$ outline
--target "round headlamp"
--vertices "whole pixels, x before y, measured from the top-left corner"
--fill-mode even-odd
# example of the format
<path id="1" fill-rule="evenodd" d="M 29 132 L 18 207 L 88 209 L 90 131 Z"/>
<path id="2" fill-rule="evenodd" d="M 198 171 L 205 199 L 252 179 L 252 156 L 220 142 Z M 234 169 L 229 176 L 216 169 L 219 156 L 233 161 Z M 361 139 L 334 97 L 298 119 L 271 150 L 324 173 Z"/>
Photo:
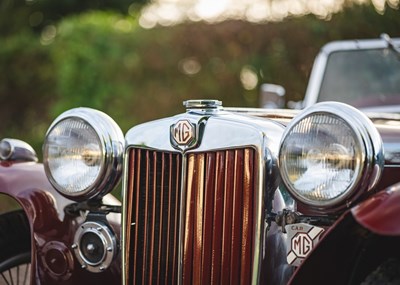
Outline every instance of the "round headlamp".
<path id="1" fill-rule="evenodd" d="M 371 121 L 363 113 L 348 105 L 335 102 L 325 102 L 316 104 L 297 116 L 287 127 L 282 138 L 279 156 L 280 171 L 284 183 L 293 196 L 302 203 L 318 208 L 329 209 L 341 207 L 355 199 L 364 192 L 372 188 L 378 181 L 383 168 L 383 150 L 381 137 Z"/>
<path id="2" fill-rule="evenodd" d="M 58 117 L 52 124 L 47 132 L 43 148 L 45 172 L 53 187 L 63 195 L 69 198 L 77 200 L 96 198 L 102 197 L 113 189 L 120 180 L 122 171 L 122 160 L 124 145 L 124 138 L 122 132 L 115 122 L 107 115 L 99 111 L 88 108 L 76 108 L 65 112 Z"/>

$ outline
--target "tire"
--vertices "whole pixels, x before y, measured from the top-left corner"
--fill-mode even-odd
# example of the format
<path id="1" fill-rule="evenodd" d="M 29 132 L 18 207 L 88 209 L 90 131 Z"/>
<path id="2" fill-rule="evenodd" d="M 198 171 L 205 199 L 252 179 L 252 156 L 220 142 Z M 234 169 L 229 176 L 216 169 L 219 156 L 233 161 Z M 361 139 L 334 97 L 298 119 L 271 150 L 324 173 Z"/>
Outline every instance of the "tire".
<path id="1" fill-rule="evenodd" d="M 0 285 L 7 284 L 29 284 L 30 282 L 31 243 L 29 223 L 23 210 L 19 210 L 10 212 L 0 215 Z"/>

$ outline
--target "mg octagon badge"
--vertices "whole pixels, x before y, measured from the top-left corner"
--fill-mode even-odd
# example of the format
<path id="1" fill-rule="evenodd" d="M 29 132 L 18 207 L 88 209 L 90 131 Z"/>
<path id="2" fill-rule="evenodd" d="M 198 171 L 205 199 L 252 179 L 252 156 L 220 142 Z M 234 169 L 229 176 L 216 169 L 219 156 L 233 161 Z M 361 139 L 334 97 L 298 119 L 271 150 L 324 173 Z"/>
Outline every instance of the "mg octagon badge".
<path id="1" fill-rule="evenodd" d="M 286 244 L 287 252 L 287 260 L 288 264 L 295 266 L 299 266 L 306 257 L 317 244 L 321 235 L 324 230 L 323 228 L 318 227 L 303 223 L 296 224 L 286 225 L 285 229 L 287 233 L 287 240 Z"/>
<path id="2" fill-rule="evenodd" d="M 196 125 L 195 125 L 188 120 L 184 119 L 183 119 L 172 125 L 170 129 L 170 137 L 171 143 L 175 148 L 184 149 L 192 147 L 196 145 L 197 141 Z"/>

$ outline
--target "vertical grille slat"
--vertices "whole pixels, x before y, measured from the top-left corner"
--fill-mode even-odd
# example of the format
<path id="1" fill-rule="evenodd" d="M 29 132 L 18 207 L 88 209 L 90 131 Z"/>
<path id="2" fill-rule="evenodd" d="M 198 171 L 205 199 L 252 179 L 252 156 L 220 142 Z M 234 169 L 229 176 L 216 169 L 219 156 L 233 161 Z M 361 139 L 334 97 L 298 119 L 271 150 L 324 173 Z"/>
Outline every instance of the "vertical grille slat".
<path id="1" fill-rule="evenodd" d="M 244 175 L 243 180 L 244 178 L 243 184 L 248 188 L 243 190 L 243 203 L 242 201 L 243 208 L 242 232 L 241 257 L 241 285 L 251 278 L 251 266 L 252 254 L 251 254 L 253 250 L 252 245 L 252 233 L 254 224 L 253 213 L 254 206 L 252 202 L 254 199 L 254 192 L 249 189 L 254 181 L 255 161 L 254 152 L 247 149 L 244 152 L 244 169 L 243 173 Z"/>
<path id="2" fill-rule="evenodd" d="M 153 270 L 154 248 L 154 241 L 155 235 L 157 231 L 156 226 L 156 201 L 157 203 L 156 194 L 157 177 L 156 160 L 156 153 L 151 154 L 153 155 L 149 155 L 150 167 L 150 172 L 147 174 L 154 173 L 151 178 L 149 177 L 150 182 L 149 186 L 149 197 L 151 201 L 149 207 L 150 205 L 149 213 L 151 213 L 150 217 L 147 223 L 150 227 L 147 228 L 148 232 L 148 248 L 147 253 L 148 251 L 146 270 L 148 276 L 148 280 L 146 280 L 146 284 L 152 284 L 153 280 Z"/>
<path id="3" fill-rule="evenodd" d="M 220 267 L 221 269 L 222 237 L 222 224 L 224 196 L 225 170 L 225 152 L 218 152 L 216 155 L 215 183 L 214 213 L 213 236 L 212 265 L 211 284 L 220 284 L 221 272 Z"/>
<path id="4" fill-rule="evenodd" d="M 228 191 L 233 189 L 233 184 L 234 174 L 233 170 L 234 164 L 234 157 L 232 151 L 227 151 L 225 161 L 226 166 L 225 169 L 224 198 L 223 213 L 223 217 L 222 250 L 221 273 L 221 284 L 229 284 L 230 274 L 230 264 L 231 242 L 232 232 L 231 234 L 232 226 L 232 203 L 233 191 Z"/>
<path id="5" fill-rule="evenodd" d="M 126 248 L 127 284 L 176 284 L 179 278 L 186 284 L 251 284 L 254 244 L 254 215 L 253 211 L 257 177 L 257 164 L 255 150 L 246 148 L 187 154 L 186 159 L 180 154 L 141 149 L 131 149 L 129 156 L 130 160 L 128 178 L 127 211 Z M 185 181 L 181 181 L 184 172 Z M 180 235 L 182 244 L 178 244 Z M 184 200 L 180 201 L 181 193 Z M 180 271 L 177 266 L 183 266 Z M 181 255 L 182 261 L 178 260 Z"/>
<path id="6" fill-rule="evenodd" d="M 141 192 L 139 191 L 140 187 L 140 177 L 142 172 L 141 169 L 141 154 L 139 151 L 136 156 L 137 156 L 136 161 L 133 161 L 133 166 L 135 162 L 136 164 L 136 170 L 137 178 L 136 176 L 134 180 L 135 182 L 136 197 L 135 206 L 135 219 L 134 217 L 135 228 L 138 228 L 140 224 L 139 223 L 139 203 L 141 200 L 141 196 L 140 198 Z M 133 280 L 141 280 L 141 278 L 142 274 L 140 266 L 136 266 L 134 269 L 134 275 L 132 279 Z M 139 236 L 144 232 L 142 231 L 136 230 L 135 233 L 135 249 L 139 247 L 138 246 Z M 135 259 L 134 260 L 134 264 L 140 264 L 138 260 L 142 260 L 139 252 L 136 252 L 138 253 L 134 255 Z M 143 237 L 140 239 L 143 240 Z"/>
<path id="7" fill-rule="evenodd" d="M 159 187 L 160 197 L 159 223 L 158 230 L 158 231 L 160 235 L 163 231 L 163 227 L 165 223 L 164 218 L 163 220 L 164 214 L 164 205 L 166 205 L 164 198 L 164 191 L 160 191 L 162 190 L 165 184 L 165 178 L 164 174 L 165 168 L 165 153 L 161 154 L 161 179 L 160 183 L 161 187 Z M 164 241 L 158 241 L 157 256 L 157 262 L 156 264 L 157 268 L 156 272 L 160 272 L 159 273 L 156 277 L 156 283 L 159 284 L 161 278 L 162 280 L 164 275 L 165 277 L 165 272 L 161 272 L 161 263 L 163 248 L 163 243 L 164 245 L 164 250 L 165 248 L 165 243 L 162 242 Z M 165 260 L 164 263 L 165 265 Z"/>
<path id="8" fill-rule="evenodd" d="M 166 224 L 165 222 L 162 233 L 166 233 L 166 239 L 163 240 L 163 244 L 164 254 L 161 252 L 160 276 L 160 280 L 168 280 L 169 275 L 168 275 L 170 268 L 170 261 L 171 249 L 170 242 L 171 238 L 169 237 L 175 232 L 171 227 L 172 222 L 171 221 L 172 216 L 170 206 L 171 208 L 173 198 L 172 196 L 173 174 L 172 169 L 173 165 L 172 154 L 163 154 L 163 163 L 165 163 L 165 169 L 168 173 L 168 175 L 165 175 L 164 184 L 168 192 L 164 194 L 165 199 L 166 199 L 164 207 L 163 216 L 166 217 Z"/>
<path id="9" fill-rule="evenodd" d="M 240 262 L 241 258 L 242 224 L 242 216 L 243 178 L 243 150 L 236 150 L 234 154 L 234 161 L 233 198 L 232 203 L 233 207 L 232 212 L 232 238 L 231 249 L 230 280 L 230 284 L 239 284 L 240 278 Z"/>
<path id="10" fill-rule="evenodd" d="M 138 191 L 144 190 L 142 194 L 143 198 L 142 200 L 146 201 L 144 210 L 142 215 L 143 219 L 140 219 L 137 221 L 138 225 L 143 225 L 143 239 L 138 241 L 143 243 L 142 260 L 142 285 L 148 284 L 148 275 L 146 274 L 148 266 L 147 262 L 149 251 L 149 230 L 148 230 L 152 212 L 149 211 L 152 203 L 151 190 L 151 185 L 150 187 L 151 180 L 150 173 L 151 169 L 150 167 L 151 161 L 149 152 L 146 152 L 146 158 L 144 162 L 146 171 L 145 172 L 145 176 L 140 178 L 144 183 L 144 189 L 138 189 Z M 140 227 L 138 227 L 140 234 Z"/>
<path id="11" fill-rule="evenodd" d="M 179 277 L 177 276 L 178 268 L 178 259 L 179 237 L 179 217 L 180 209 L 179 205 L 180 201 L 180 182 L 181 170 L 182 164 L 181 157 L 176 155 L 173 159 L 176 159 L 175 184 L 173 184 L 175 188 L 175 192 L 174 196 L 175 200 L 170 211 L 174 211 L 173 222 L 173 228 L 174 230 L 170 233 L 173 238 L 173 243 L 171 248 L 173 249 L 173 255 L 171 255 L 172 259 L 170 260 L 170 264 L 174 264 L 171 271 L 172 280 L 173 280 L 175 284 Z"/>
<path id="12" fill-rule="evenodd" d="M 196 200 L 194 205 L 195 211 L 195 218 L 194 245 L 194 257 L 193 264 L 194 272 L 192 280 L 194 280 L 193 284 L 201 284 L 202 255 L 203 249 L 203 224 L 204 216 L 203 218 L 204 208 L 204 191 L 196 191 Z M 198 154 L 195 168 L 196 178 L 196 183 L 195 185 L 196 189 L 204 189 L 204 178 L 205 158 L 205 154 Z"/>
<path id="13" fill-rule="evenodd" d="M 215 177 L 215 166 L 216 162 L 215 153 L 208 153 L 206 157 L 206 163 L 205 174 L 208 178 L 205 182 L 205 201 L 210 201 L 209 203 L 205 203 L 204 208 L 204 221 L 203 238 L 202 259 L 202 263 L 201 270 L 202 274 L 201 279 L 204 284 L 208 284 L 211 283 L 212 254 L 213 230 L 213 219 L 214 207 L 215 199 L 214 201 Z"/>
<path id="14" fill-rule="evenodd" d="M 186 200 L 185 213 L 185 221 L 184 225 L 185 231 L 184 230 L 183 251 L 184 252 L 183 259 L 183 284 L 190 284 L 192 278 L 193 258 L 193 250 L 194 228 L 194 209 L 191 205 L 195 203 L 195 198 L 193 189 L 195 189 L 194 172 L 195 171 L 194 164 L 194 156 L 190 156 L 188 159 L 187 182 Z"/>
<path id="15" fill-rule="evenodd" d="M 130 203 L 127 204 L 127 213 L 130 213 L 127 215 L 126 222 L 127 227 L 126 234 L 126 254 L 124 262 L 126 264 L 128 264 L 131 256 L 130 252 L 131 246 L 129 246 L 132 242 L 132 238 L 133 238 L 131 229 L 132 225 L 132 221 L 134 221 L 137 214 L 134 207 L 136 204 L 137 199 L 136 196 L 132 195 L 132 192 L 128 192 L 129 197 Z M 133 280 L 132 275 L 133 273 L 133 277 L 136 273 L 136 268 L 132 269 L 131 271 L 129 267 L 125 267 L 125 275 L 126 275 L 128 279 Z M 135 182 L 134 177 L 130 177 L 128 181 L 128 188 L 129 190 L 134 189 L 134 184 Z M 133 152 L 132 151 L 129 160 L 129 162 L 130 170 L 132 165 L 134 165 L 135 159 L 135 153 Z M 134 245 L 133 248 L 136 248 L 136 245 Z M 136 261 L 133 262 L 136 263 Z"/>

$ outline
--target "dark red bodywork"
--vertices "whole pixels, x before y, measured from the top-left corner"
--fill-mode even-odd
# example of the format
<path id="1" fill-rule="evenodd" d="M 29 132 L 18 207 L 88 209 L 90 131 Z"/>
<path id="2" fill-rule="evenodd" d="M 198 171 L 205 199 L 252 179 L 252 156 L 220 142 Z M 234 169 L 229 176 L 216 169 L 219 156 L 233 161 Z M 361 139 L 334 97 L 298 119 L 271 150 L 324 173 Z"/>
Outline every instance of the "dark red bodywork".
<path id="1" fill-rule="evenodd" d="M 391 236 L 400 236 L 400 225 L 399 221 L 400 215 L 400 184 L 396 184 L 385 191 L 380 192 L 352 209 L 351 212 L 357 222 L 370 231 L 380 235 Z"/>
<path id="2" fill-rule="evenodd" d="M 400 213 L 400 183 L 389 189 L 378 193 L 342 215 L 328 231 L 318 245 L 297 270 L 291 279 L 290 284 L 359 284 L 361 280 L 357 280 L 354 272 L 358 265 L 361 269 L 359 270 L 370 271 L 376 268 L 389 251 L 394 256 L 399 256 L 400 250 L 398 244 L 400 240 L 400 225 L 399 221 Z M 371 250 L 365 257 L 363 253 L 367 249 Z"/>
<path id="3" fill-rule="evenodd" d="M 50 184 L 44 172 L 43 165 L 35 163 L 16 163 L 2 162 L 0 165 L 0 192 L 8 195 L 14 198 L 21 206 L 27 215 L 30 225 L 32 246 L 31 275 L 31 284 L 121 284 L 120 258 L 118 256 L 110 269 L 102 273 L 94 274 L 82 269 L 79 263 L 77 262 L 71 249 L 75 232 L 78 225 L 75 218 L 69 216 L 64 213 L 64 207 L 74 202 L 67 199 L 56 192 Z M 114 225 L 114 229 L 119 235 L 120 225 Z"/>

